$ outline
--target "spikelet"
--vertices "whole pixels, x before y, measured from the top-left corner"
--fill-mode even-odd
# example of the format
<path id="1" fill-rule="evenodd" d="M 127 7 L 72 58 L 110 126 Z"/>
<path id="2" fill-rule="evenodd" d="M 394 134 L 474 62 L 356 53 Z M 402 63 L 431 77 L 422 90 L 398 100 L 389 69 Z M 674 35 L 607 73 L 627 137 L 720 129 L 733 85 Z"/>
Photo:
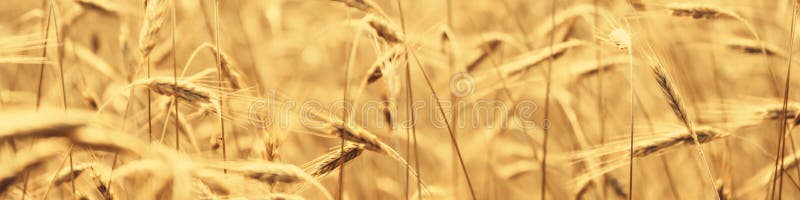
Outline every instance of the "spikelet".
<path id="1" fill-rule="evenodd" d="M 113 1 L 101 0 L 74 0 L 74 2 L 81 6 L 83 8 L 89 10 L 95 11 L 101 14 L 113 17 L 117 17 L 120 14 L 118 10 L 112 2 Z"/>
<path id="2" fill-rule="evenodd" d="M 221 69 L 222 74 L 224 78 L 228 80 L 232 88 L 237 90 L 241 89 L 246 86 L 244 79 L 238 69 L 236 64 L 234 63 L 232 58 L 227 54 L 219 50 L 217 47 L 210 43 L 204 43 L 200 46 L 210 49 L 216 58 L 218 53 L 220 59 Z"/>
<path id="3" fill-rule="evenodd" d="M 399 48 L 393 48 L 383 56 L 375 61 L 372 66 L 368 71 L 368 75 L 369 74 L 364 82 L 368 85 L 373 83 L 383 77 L 384 72 L 382 72 L 387 66 L 391 65 L 399 59 L 404 54 L 403 49 L 398 47 Z"/>
<path id="4" fill-rule="evenodd" d="M 786 111 L 784 111 L 782 102 L 777 102 L 766 100 L 751 99 L 751 100 L 736 101 L 719 103 L 712 103 L 704 104 L 703 107 L 706 108 L 700 117 L 705 123 L 718 123 L 737 128 L 743 128 L 774 121 L 778 121 L 782 119 L 782 114 L 789 123 L 788 125 L 796 126 L 800 124 L 800 120 L 798 117 L 800 114 L 800 105 L 796 102 L 788 102 Z"/>
<path id="5" fill-rule="evenodd" d="M 314 165 L 311 170 L 311 175 L 315 177 L 319 177 L 324 176 L 333 171 L 337 168 L 356 158 L 361 155 L 364 150 L 364 145 L 358 144 L 349 143 L 342 148 L 335 147 L 328 153 L 312 161 Z"/>
<path id="6" fill-rule="evenodd" d="M 508 77 L 517 74 L 538 64 L 550 58 L 556 58 L 563 54 L 568 49 L 580 46 L 587 45 L 587 43 L 579 40 L 570 40 L 565 42 L 555 44 L 551 47 L 546 47 L 536 51 L 530 52 L 525 53 L 512 59 L 509 63 L 504 64 L 499 67 L 503 77 Z"/>
<path id="7" fill-rule="evenodd" d="M 281 137 L 277 131 L 269 132 L 264 131 L 267 136 L 266 135 L 267 138 L 264 145 L 265 145 L 265 157 L 267 161 L 276 161 L 280 159 L 281 158 L 279 149 L 280 147 L 282 138 Z"/>
<path id="8" fill-rule="evenodd" d="M 397 62 L 404 53 L 404 48 L 400 48 L 399 46 L 396 46 L 376 60 L 367 71 L 367 74 L 360 84 L 354 101 L 359 101 L 366 87 L 382 79 L 383 79 L 386 84 L 387 93 L 389 94 L 396 95 L 399 91 L 399 82 L 397 74 Z"/>
<path id="9" fill-rule="evenodd" d="M 346 6 L 360 10 L 363 12 L 374 14 L 378 15 L 385 18 L 386 14 L 382 11 L 378 5 L 370 0 L 331 0 L 331 1 L 344 3 Z"/>
<path id="10" fill-rule="evenodd" d="M 309 127 L 313 131 L 321 134 L 334 135 L 349 141 L 364 145 L 364 148 L 373 151 L 379 152 L 394 158 L 398 158 L 395 152 L 387 145 L 381 141 L 377 136 L 370 132 L 355 124 L 350 123 L 347 125 L 343 125 L 342 120 L 331 116 L 324 116 L 327 114 L 312 113 L 317 120 L 321 120 L 324 124 L 319 127 Z"/>
<path id="11" fill-rule="evenodd" d="M 667 71 L 665 62 L 659 58 L 657 53 L 653 52 L 653 55 L 649 56 L 650 62 L 650 66 L 654 74 L 656 80 L 661 90 L 664 97 L 667 101 L 675 115 L 684 125 L 688 132 L 691 133 L 692 140 L 694 141 L 696 149 L 705 170 L 708 180 L 715 191 L 717 189 L 715 183 L 716 179 L 714 177 L 703 150 L 700 144 L 705 142 L 701 134 L 695 130 L 693 123 L 689 118 L 684 103 L 683 98 L 678 90 L 676 83 L 672 79 Z"/>
<path id="12" fill-rule="evenodd" d="M 94 169 L 93 170 L 94 163 L 79 163 L 70 168 L 73 168 L 71 169 L 64 169 L 68 171 L 65 171 L 61 172 L 56 175 L 55 178 L 52 183 L 53 186 L 57 186 L 64 183 L 71 181 L 78 178 L 78 177 L 86 171 L 93 171 Z"/>
<path id="13" fill-rule="evenodd" d="M 465 68 L 468 73 L 473 71 L 484 61 L 493 53 L 496 52 L 503 43 L 509 42 L 502 37 L 495 37 L 484 41 L 477 47 L 480 48 L 481 52 L 476 58 L 472 59 L 472 61 L 467 64 Z"/>
<path id="14" fill-rule="evenodd" d="M 538 27 L 536 29 L 534 33 L 539 36 L 544 38 L 551 34 L 556 34 L 553 39 L 557 41 L 562 41 L 565 36 L 567 36 L 568 30 L 572 27 L 576 20 L 581 18 L 585 15 L 589 14 L 594 13 L 595 6 L 590 4 L 576 4 L 562 10 L 560 10 L 555 14 L 554 18 L 542 19 L 548 23 L 544 23 Z M 602 11 L 606 11 L 604 9 L 598 8 Z M 550 24 L 551 19 L 552 20 L 554 24 Z"/>
<path id="15" fill-rule="evenodd" d="M 670 75 L 666 71 L 666 67 L 662 65 L 660 61 L 654 61 L 650 66 L 661 91 L 668 103 L 676 117 L 683 123 L 690 127 L 690 123 L 682 97 Z"/>
<path id="16" fill-rule="evenodd" d="M 310 175 L 295 165 L 260 161 L 248 161 L 246 162 L 227 162 L 221 166 L 215 166 L 212 164 L 213 167 L 222 168 L 241 174 L 246 177 L 268 183 L 300 183 L 302 180 L 312 184 L 316 187 L 329 199 L 333 199 L 332 197 L 323 186 Z"/>
<path id="17" fill-rule="evenodd" d="M 366 15 L 362 20 L 372 29 L 375 36 L 381 39 L 386 43 L 391 45 L 402 44 L 405 40 L 401 32 L 398 31 L 398 29 L 385 20 L 379 18 L 372 15 Z"/>
<path id="18" fill-rule="evenodd" d="M 227 168 L 233 171 L 241 173 L 245 176 L 253 179 L 263 181 L 269 183 L 298 183 L 303 180 L 303 176 L 300 172 L 296 170 L 297 168 L 291 165 L 271 163 L 269 164 L 249 165 L 233 168 Z"/>
<path id="19" fill-rule="evenodd" d="M 671 3 L 664 6 L 669 10 L 669 14 L 673 16 L 680 17 L 691 17 L 695 19 L 707 19 L 728 18 L 732 19 L 741 20 L 742 18 L 737 14 L 731 11 L 720 8 L 715 6 L 710 5 L 687 3 Z"/>
<path id="20" fill-rule="evenodd" d="M 800 115 L 800 108 L 797 104 L 793 103 L 788 105 L 787 104 L 787 108 L 785 112 L 781 105 L 777 105 L 765 107 L 761 110 L 757 111 L 756 116 L 761 119 L 766 120 L 778 120 L 783 119 L 782 114 L 788 120 L 797 119 L 798 115 Z"/>
<path id="21" fill-rule="evenodd" d="M 193 83 L 189 81 L 179 79 L 176 85 L 172 77 L 152 77 L 154 78 L 138 80 L 131 84 L 133 86 L 140 85 L 144 85 L 154 92 L 168 97 L 175 95 L 182 102 L 191 104 L 210 111 L 214 113 L 219 113 L 219 97 L 211 90 L 205 87 Z"/>
<path id="22" fill-rule="evenodd" d="M 314 118 L 316 120 L 320 120 L 324 124 L 305 126 L 316 134 L 325 135 L 329 135 L 344 139 L 348 141 L 363 145 L 364 149 L 380 153 L 389 157 L 401 163 L 406 166 L 408 166 L 408 162 L 403 159 L 402 156 L 389 146 L 383 142 L 374 134 L 368 131 L 357 124 L 349 123 L 345 126 L 342 120 L 329 114 L 313 112 L 314 111 L 303 111 L 303 115 Z M 411 170 L 411 173 L 416 174 L 415 170 Z"/>
<path id="23" fill-rule="evenodd" d="M 725 46 L 730 49 L 742 52 L 748 54 L 758 54 L 762 53 L 761 48 L 761 43 L 758 41 L 750 39 L 732 37 L 725 40 L 724 41 Z M 788 58 L 789 53 L 780 47 L 776 45 L 769 43 L 764 43 L 764 53 L 769 56 L 776 56 L 782 58 Z"/>
<path id="24" fill-rule="evenodd" d="M 111 175 L 105 171 L 107 170 L 103 168 L 100 169 L 96 169 L 92 170 L 91 177 L 92 181 L 96 184 L 95 188 L 100 195 L 100 197 L 104 200 L 111 200 L 116 199 L 111 191 L 111 187 L 109 186 L 107 181 L 109 181 L 111 177 Z"/>
<path id="25" fill-rule="evenodd" d="M 656 154 L 661 153 L 674 148 L 681 145 L 689 145 L 693 144 L 693 139 L 691 134 L 682 134 L 669 138 L 664 138 L 660 140 L 652 141 L 635 147 L 633 155 L 635 157 L 644 157 L 652 154 Z M 731 134 L 716 128 L 708 127 L 699 127 L 695 129 L 698 139 L 700 143 L 707 143 L 714 140 L 722 138 Z"/>
<path id="26" fill-rule="evenodd" d="M 140 52 L 142 57 L 147 57 L 156 45 L 157 43 L 157 35 L 161 30 L 166 19 L 170 8 L 170 4 L 166 2 L 168 0 L 147 0 L 145 6 L 144 21 L 140 31 L 139 38 L 139 46 Z"/>

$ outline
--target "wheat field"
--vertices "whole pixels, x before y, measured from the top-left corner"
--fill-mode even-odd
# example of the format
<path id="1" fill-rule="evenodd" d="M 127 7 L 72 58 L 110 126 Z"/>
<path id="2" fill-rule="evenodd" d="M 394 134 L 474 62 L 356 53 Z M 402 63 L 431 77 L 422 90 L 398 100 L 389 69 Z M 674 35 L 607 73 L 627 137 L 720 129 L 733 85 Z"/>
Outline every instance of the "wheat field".
<path id="1" fill-rule="evenodd" d="M 793 128 L 800 123 L 800 82 L 796 76 L 796 19 L 800 1 L 550 0 L 250 0 L 0 0 L 0 199 L 514 199 L 800 199 L 800 168 Z"/>

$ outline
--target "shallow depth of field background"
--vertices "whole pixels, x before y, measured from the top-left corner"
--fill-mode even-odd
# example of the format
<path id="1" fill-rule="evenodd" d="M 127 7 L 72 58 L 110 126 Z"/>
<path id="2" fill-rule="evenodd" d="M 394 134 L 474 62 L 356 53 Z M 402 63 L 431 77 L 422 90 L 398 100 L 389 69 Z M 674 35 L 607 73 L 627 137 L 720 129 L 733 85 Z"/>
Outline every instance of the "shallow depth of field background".
<path id="1" fill-rule="evenodd" d="M 800 193 L 800 171 L 795 162 L 794 151 L 799 145 L 791 131 L 800 110 L 797 74 L 797 36 L 792 37 L 794 1 L 615 1 L 433 0 L 237 0 L 149 0 L 146 4 L 159 4 L 155 18 L 148 17 L 143 0 L 54 0 L 26 1 L 0 0 L 0 199 L 282 199 L 323 199 L 327 197 L 311 182 L 317 182 L 336 199 L 540 199 L 583 199 L 726 199 L 797 198 Z M 344 120 L 351 126 L 391 149 L 393 154 L 369 149 L 346 163 L 341 178 L 338 167 L 324 175 L 312 175 L 323 156 L 340 148 L 341 117 L 346 113 L 352 116 Z M 221 132 L 219 113 L 179 97 L 179 114 L 183 128 L 176 132 L 174 107 L 168 107 L 172 94 L 147 84 L 147 67 L 151 77 L 176 78 L 217 97 L 224 123 L 225 140 L 217 140 Z M 694 129 L 711 127 L 725 134 L 701 141 L 714 185 L 683 122 L 675 115 L 650 66 L 664 64 Z M 136 145 L 142 152 L 130 154 L 74 138 L 83 130 L 102 139 Z M 203 45 L 219 46 L 231 70 L 241 78 L 238 88 L 230 78 L 218 77 L 218 57 L 208 48 L 199 51 L 187 65 L 194 50 Z M 637 150 L 671 138 L 682 138 L 651 154 L 634 158 L 633 171 L 629 171 L 631 125 Z M 278 163 L 302 170 L 309 180 L 286 180 L 268 166 Z M 308 124 L 305 103 L 318 104 L 333 121 Z M 26 163 L 26 157 L 37 150 L 55 152 L 38 163 Z M 288 108 L 258 106 L 271 97 L 294 103 Z M 780 154 L 781 119 L 787 120 L 785 153 Z M 709 15 L 679 16 L 677 8 L 690 8 Z M 773 176 L 777 156 L 784 162 L 783 178 Z M 245 166 L 267 166 L 264 172 L 237 170 Z M 162 21 L 155 30 L 142 27 L 146 20 Z M 58 124 L 67 122 L 87 125 L 74 131 Z M 345 98 L 355 109 L 344 112 L 338 107 Z M 257 121 L 267 114 L 271 124 L 264 128 Z M 152 51 L 142 50 L 143 39 L 153 43 Z M 453 152 L 453 133 L 462 156 Z M 416 124 L 408 125 L 411 104 Z M 356 138 L 345 138 L 350 143 L 366 143 Z M 100 188 L 111 180 L 111 192 Z M 630 101 L 632 83 L 637 101 Z M 788 95 L 787 109 L 783 109 L 784 95 Z M 277 178 L 256 178 L 253 173 Z M 442 112 L 450 124 L 445 127 Z M 402 41 L 389 41 L 395 35 Z"/>

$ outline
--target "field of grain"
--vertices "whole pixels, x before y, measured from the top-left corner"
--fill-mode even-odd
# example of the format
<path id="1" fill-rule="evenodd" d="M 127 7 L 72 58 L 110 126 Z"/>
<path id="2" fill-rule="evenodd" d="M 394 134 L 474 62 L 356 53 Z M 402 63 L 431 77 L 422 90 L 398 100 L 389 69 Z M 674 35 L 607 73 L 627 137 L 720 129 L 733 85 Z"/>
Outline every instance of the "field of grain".
<path id="1" fill-rule="evenodd" d="M 26 1 L 0 0 L 0 199 L 416 199 L 800 199 L 800 170 L 797 137 L 791 133 L 800 120 L 800 80 L 791 74 L 798 72 L 796 21 L 800 1 L 550 0 L 37 0 Z"/>

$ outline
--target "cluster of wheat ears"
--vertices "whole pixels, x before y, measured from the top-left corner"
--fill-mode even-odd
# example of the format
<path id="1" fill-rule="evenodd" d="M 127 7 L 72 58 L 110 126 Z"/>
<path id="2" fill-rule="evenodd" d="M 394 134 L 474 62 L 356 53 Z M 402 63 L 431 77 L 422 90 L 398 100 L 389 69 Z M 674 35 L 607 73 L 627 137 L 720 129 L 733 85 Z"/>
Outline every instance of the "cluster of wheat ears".
<path id="1" fill-rule="evenodd" d="M 57 0 L 23 1 L 3 0 L 0 9 L 0 199 L 710 199 L 792 199 L 800 197 L 800 168 L 793 128 L 800 123 L 800 107 L 792 79 L 796 22 L 800 0 L 751 1 L 545 0 L 431 0 Z"/>

